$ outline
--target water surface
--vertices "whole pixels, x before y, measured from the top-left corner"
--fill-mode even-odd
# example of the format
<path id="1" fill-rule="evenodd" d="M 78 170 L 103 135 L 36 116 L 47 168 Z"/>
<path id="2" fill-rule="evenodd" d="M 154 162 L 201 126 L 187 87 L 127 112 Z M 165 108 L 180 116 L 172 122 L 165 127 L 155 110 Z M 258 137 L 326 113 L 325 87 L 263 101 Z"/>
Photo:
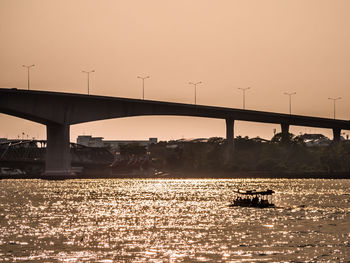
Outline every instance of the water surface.
<path id="1" fill-rule="evenodd" d="M 332 180 L 250 179 L 203 179 L 187 180 L 98 179 L 90 180 L 47 181 L 41 180 L 0 180 L 0 261 L 19 262 L 200 262 L 281 262 L 350 261 L 350 180 Z M 277 208 L 262 209 L 254 208 L 227 207 L 231 200 L 233 188 L 275 189 L 276 193 L 274 199 Z"/>

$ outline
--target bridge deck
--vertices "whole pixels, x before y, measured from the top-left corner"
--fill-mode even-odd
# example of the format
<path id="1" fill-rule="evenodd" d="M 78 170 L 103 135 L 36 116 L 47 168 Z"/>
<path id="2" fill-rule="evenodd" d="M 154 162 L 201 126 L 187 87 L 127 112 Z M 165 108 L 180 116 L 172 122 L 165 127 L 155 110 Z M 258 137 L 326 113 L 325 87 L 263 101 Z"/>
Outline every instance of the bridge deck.
<path id="1" fill-rule="evenodd" d="M 52 123 L 63 123 L 74 124 L 98 120 L 135 116 L 163 115 L 184 116 L 191 116 L 211 118 L 228 119 L 265 123 L 286 124 L 300 126 L 350 130 L 350 120 L 344 120 L 289 114 L 251 110 L 245 110 L 233 108 L 189 104 L 159 101 L 114 97 L 68 93 L 41 91 L 32 91 L 13 89 L 0 89 L 0 112 L 38 122 L 45 124 Z"/>

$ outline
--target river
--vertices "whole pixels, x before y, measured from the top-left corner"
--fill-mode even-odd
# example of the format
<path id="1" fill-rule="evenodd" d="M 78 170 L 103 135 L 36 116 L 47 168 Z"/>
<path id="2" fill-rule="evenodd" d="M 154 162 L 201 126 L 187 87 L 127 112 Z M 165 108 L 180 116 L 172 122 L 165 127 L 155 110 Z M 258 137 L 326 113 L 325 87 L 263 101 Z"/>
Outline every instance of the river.
<path id="1" fill-rule="evenodd" d="M 29 180 L 0 180 L 0 262 L 183 262 L 320 262 L 350 262 L 350 180 L 296 179 L 187 179 L 180 180 L 160 179 L 102 179 L 51 181 Z M 261 209 L 257 208 L 229 207 L 233 188 L 273 189 L 276 208 Z"/>

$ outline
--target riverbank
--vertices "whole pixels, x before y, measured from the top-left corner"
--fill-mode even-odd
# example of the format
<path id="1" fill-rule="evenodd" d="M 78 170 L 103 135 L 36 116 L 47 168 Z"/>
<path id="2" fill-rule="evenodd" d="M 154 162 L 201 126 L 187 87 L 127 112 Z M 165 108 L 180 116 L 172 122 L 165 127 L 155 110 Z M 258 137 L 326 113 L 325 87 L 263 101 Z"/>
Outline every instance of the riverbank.
<path id="1" fill-rule="evenodd" d="M 143 179 L 204 179 L 202 178 L 211 179 L 209 178 L 218 179 L 251 179 L 258 178 L 275 179 L 279 178 L 290 179 L 350 179 L 350 172 L 335 172 L 331 173 L 313 172 L 305 172 L 301 173 L 289 172 L 262 172 L 258 171 L 250 172 L 179 172 L 175 172 L 166 172 L 155 174 L 130 173 L 118 174 L 81 174 L 66 176 L 46 176 L 38 174 L 5 175 L 0 175 L 0 179 L 37 179 L 54 180 L 77 179 L 118 179 L 116 178 L 124 179 L 136 178 Z"/>
<path id="2" fill-rule="evenodd" d="M 331 173 L 313 172 L 305 172 L 301 173 L 289 172 L 269 172 L 255 171 L 253 172 L 221 172 L 215 173 L 217 172 L 197 173 L 171 173 L 171 178 L 204 178 L 227 179 L 231 178 L 236 179 L 242 178 L 247 179 L 253 178 L 251 179 L 258 178 L 275 179 L 279 178 L 292 179 L 350 179 L 350 172 L 335 172 Z"/>

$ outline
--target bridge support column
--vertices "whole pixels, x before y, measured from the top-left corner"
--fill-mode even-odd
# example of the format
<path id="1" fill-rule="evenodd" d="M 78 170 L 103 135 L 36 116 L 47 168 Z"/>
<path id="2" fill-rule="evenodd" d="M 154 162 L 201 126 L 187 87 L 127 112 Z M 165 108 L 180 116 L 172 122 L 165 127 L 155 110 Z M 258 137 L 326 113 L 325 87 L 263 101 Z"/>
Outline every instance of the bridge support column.
<path id="1" fill-rule="evenodd" d="M 290 139 L 289 136 L 289 124 L 285 123 L 282 123 L 281 125 L 281 129 L 282 137 L 281 139 L 282 143 L 288 143 Z"/>
<path id="2" fill-rule="evenodd" d="M 333 141 L 336 142 L 340 142 L 341 130 L 340 128 L 333 128 Z"/>
<path id="3" fill-rule="evenodd" d="M 48 177 L 46 178 L 58 179 L 56 178 L 63 179 L 67 176 L 74 175 L 72 172 L 71 167 L 70 142 L 70 133 L 69 135 L 70 127 L 68 124 L 47 124 L 47 138 L 46 159 L 44 176 Z"/>
<path id="4" fill-rule="evenodd" d="M 226 154 L 225 158 L 227 163 L 231 161 L 233 157 L 234 145 L 234 119 L 228 118 L 230 119 L 226 119 L 226 143 L 227 145 Z"/>

